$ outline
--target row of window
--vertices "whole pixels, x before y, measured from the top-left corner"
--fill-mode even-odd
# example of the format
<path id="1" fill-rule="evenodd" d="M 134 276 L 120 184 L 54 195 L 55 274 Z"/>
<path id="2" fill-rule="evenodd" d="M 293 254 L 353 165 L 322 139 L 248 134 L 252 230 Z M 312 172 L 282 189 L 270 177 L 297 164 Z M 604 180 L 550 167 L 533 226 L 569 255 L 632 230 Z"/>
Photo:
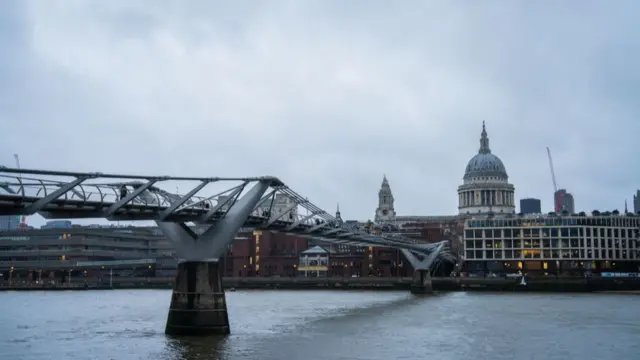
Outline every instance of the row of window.
<path id="1" fill-rule="evenodd" d="M 585 228 L 579 227 L 565 228 L 557 228 L 535 228 L 513 229 L 503 229 L 465 230 L 465 239 L 495 238 L 540 237 L 581 237 L 585 236 L 590 237 L 592 236 L 597 237 L 632 238 L 634 239 L 640 236 L 640 229 L 624 228 Z"/>
<path id="2" fill-rule="evenodd" d="M 302 259 L 301 258 L 299 266 L 327 266 L 328 264 L 328 259 L 312 260 L 308 260 L 306 261 Z"/>
<path id="3" fill-rule="evenodd" d="M 65 246 L 50 246 L 37 248 L 29 247 L 10 247 L 0 248 L 0 254 L 4 252 L 43 252 L 66 251 L 77 251 L 81 250 L 100 251 L 119 251 L 124 253 L 133 251 L 134 252 L 156 253 L 158 251 L 165 251 L 169 249 L 159 249 L 137 248 L 118 248 L 110 246 L 81 245 L 75 245 L 69 246 L 63 245 Z"/>
<path id="4" fill-rule="evenodd" d="M 633 249 L 640 248 L 639 241 L 634 240 L 594 239 L 588 238 L 586 239 L 546 239 L 504 240 L 466 240 L 464 244 L 466 249 L 481 249 L 485 248 L 489 249 L 514 248 L 518 249 L 523 248 L 592 248 L 602 248 Z"/>
<path id="5" fill-rule="evenodd" d="M 0 257 L 0 261 L 4 262 L 19 261 L 50 261 L 65 260 L 60 258 L 62 257 L 56 256 L 41 256 L 39 257 Z"/>
<path id="6" fill-rule="evenodd" d="M 472 259 L 589 259 L 612 260 L 620 260 L 639 259 L 640 255 L 636 250 L 618 250 L 592 249 L 550 250 L 526 249 L 524 250 L 466 250 L 465 254 L 467 260 Z"/>
<path id="7" fill-rule="evenodd" d="M 618 227 L 632 227 L 636 228 L 640 226 L 640 218 L 629 216 L 620 216 L 615 215 L 611 216 L 553 216 L 534 218 L 500 218 L 467 220 L 467 227 L 516 227 L 539 226 L 595 226 Z"/>

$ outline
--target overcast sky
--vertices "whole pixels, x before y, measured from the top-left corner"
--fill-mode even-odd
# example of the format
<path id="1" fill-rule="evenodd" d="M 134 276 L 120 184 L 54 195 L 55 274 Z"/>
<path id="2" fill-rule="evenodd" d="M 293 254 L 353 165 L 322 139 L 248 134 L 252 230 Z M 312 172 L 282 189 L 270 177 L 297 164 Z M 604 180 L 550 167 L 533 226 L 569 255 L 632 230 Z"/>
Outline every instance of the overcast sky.
<path id="1" fill-rule="evenodd" d="M 221 176 L 274 175 L 331 213 L 339 201 L 344 219 L 372 219 L 383 174 L 387 175 L 393 190 L 397 215 L 440 215 L 457 213 L 457 193 L 467 161 L 478 151 L 482 120 L 486 121 L 493 152 L 503 160 L 518 197 L 541 197 L 544 210 L 551 211 L 553 189 L 545 147 L 552 149 L 559 186 L 575 194 L 576 210 L 621 209 L 639 186 L 638 145 L 640 134 L 640 52 L 639 1 L 518 2 L 514 1 L 227 1 L 108 1 L 4 1 L 0 7 L 0 164 L 13 165 L 13 153 L 19 153 L 23 168 L 35 168 L 168 175 Z"/>

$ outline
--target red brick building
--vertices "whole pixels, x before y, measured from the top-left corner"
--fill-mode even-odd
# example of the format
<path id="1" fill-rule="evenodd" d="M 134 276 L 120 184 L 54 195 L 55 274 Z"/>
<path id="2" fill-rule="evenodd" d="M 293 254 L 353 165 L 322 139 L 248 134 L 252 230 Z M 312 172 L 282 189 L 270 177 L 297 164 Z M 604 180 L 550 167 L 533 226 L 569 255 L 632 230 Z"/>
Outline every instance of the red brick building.
<path id="1" fill-rule="evenodd" d="M 223 258 L 225 272 L 225 276 L 231 277 L 280 276 L 295 276 L 299 257 L 299 253 L 307 249 L 308 245 L 307 239 L 298 236 L 272 232 L 256 231 L 252 233 L 239 233 Z"/>
<path id="2" fill-rule="evenodd" d="M 350 277 L 354 276 L 358 277 L 367 276 L 363 272 L 365 257 L 363 252 L 351 251 L 353 252 L 341 253 L 334 253 L 330 254 L 329 276 L 338 277 Z"/>
<path id="3" fill-rule="evenodd" d="M 224 277 L 245 277 L 296 276 L 300 253 L 310 248 L 308 240 L 299 236 L 265 231 L 254 231 L 256 232 L 239 233 L 223 258 Z M 413 275 L 413 269 L 399 250 L 378 247 L 339 249 L 333 249 L 325 244 L 319 244 L 330 251 L 330 260 L 328 276 L 345 277 L 383 276 L 384 277 L 409 276 Z M 419 242 L 430 243 L 438 242 L 450 237 L 450 229 L 458 230 L 456 224 L 427 223 L 407 224 L 399 231 Z"/>

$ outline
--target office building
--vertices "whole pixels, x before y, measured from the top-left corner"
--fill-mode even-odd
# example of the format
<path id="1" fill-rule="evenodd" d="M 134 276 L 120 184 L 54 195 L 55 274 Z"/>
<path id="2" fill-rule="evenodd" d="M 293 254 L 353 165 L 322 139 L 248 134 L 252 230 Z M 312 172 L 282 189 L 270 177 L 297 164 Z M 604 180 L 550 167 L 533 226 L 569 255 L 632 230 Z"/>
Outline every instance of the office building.
<path id="1" fill-rule="evenodd" d="M 69 229 L 73 227 L 72 222 L 69 220 L 54 220 L 52 221 L 47 221 L 47 223 L 40 228 L 42 229 Z"/>
<path id="2" fill-rule="evenodd" d="M 0 216 L 0 232 L 2 232 L 15 231 L 19 229 L 21 221 L 21 216 L 17 215 L 8 215 L 6 216 Z"/>
<path id="3" fill-rule="evenodd" d="M 540 199 L 530 198 L 520 199 L 520 213 L 527 215 L 532 214 L 540 214 L 542 213 L 541 206 L 541 201 Z"/>
<path id="4" fill-rule="evenodd" d="M 464 239 L 465 260 L 463 267 L 466 272 L 485 275 L 491 273 L 501 276 L 511 273 L 524 272 L 541 275 L 572 275 L 581 276 L 588 272 L 597 273 L 613 271 L 620 272 L 638 272 L 640 264 L 640 216 L 610 215 L 608 216 L 535 216 L 516 218 L 500 218 L 470 219 L 465 222 Z"/>
<path id="5" fill-rule="evenodd" d="M 566 191 L 566 189 L 560 189 L 554 193 L 554 205 L 555 209 L 554 212 L 559 213 L 575 214 L 575 209 L 574 198 L 572 194 Z"/>

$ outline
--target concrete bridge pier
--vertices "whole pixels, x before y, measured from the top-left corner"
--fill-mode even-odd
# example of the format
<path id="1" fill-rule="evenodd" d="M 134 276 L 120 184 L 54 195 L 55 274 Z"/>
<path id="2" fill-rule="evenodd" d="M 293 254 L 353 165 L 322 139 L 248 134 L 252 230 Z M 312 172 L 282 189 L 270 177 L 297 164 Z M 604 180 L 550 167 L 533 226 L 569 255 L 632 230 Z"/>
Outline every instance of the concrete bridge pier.
<path id="1" fill-rule="evenodd" d="M 165 330 L 166 335 L 196 336 L 221 335 L 230 335 L 230 326 L 222 280 L 222 272 L 218 260 L 232 241 L 270 185 L 270 181 L 260 181 L 243 196 L 235 201 L 223 218 L 217 221 L 201 235 L 196 234 L 186 224 L 157 221 L 159 228 L 174 244 L 179 258 L 185 259 L 179 263 Z M 213 208 L 212 215 L 217 210 Z"/>
<path id="2" fill-rule="evenodd" d="M 421 294 L 429 294 L 433 293 L 432 281 L 431 280 L 430 269 L 417 269 L 414 273 L 413 282 L 411 285 L 410 290 L 412 294 L 420 295 Z"/>
<path id="3" fill-rule="evenodd" d="M 176 280 L 174 286 L 165 332 L 168 335 L 190 335 L 194 336 L 205 335 L 225 335 L 230 334 L 230 329 L 224 290 L 222 284 L 222 276 L 218 261 L 185 261 L 178 265 Z"/>

